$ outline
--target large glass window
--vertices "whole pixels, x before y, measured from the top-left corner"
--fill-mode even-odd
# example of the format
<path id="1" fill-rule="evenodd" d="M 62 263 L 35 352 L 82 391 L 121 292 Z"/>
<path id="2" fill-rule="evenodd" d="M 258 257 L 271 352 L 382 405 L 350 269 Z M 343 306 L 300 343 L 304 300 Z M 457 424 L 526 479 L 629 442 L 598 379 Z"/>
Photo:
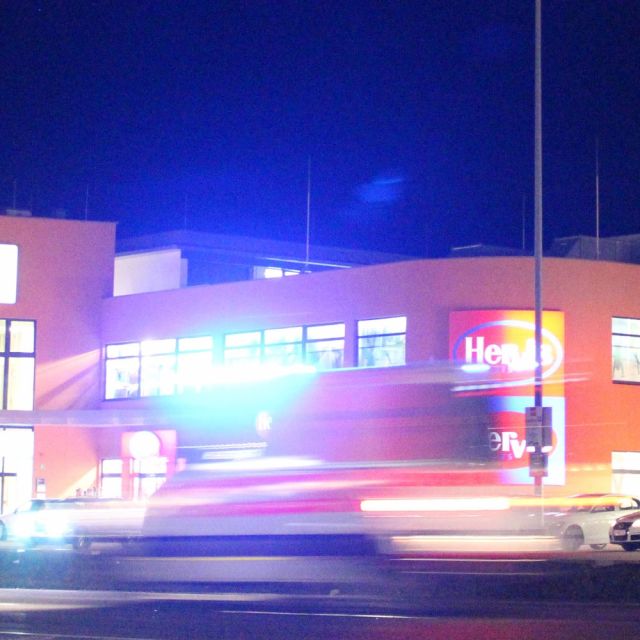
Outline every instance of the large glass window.
<path id="1" fill-rule="evenodd" d="M 224 342 L 224 362 L 225 366 L 240 367 L 245 367 L 260 364 L 262 351 L 262 331 L 247 332 L 230 334 L 225 335 Z"/>
<path id="2" fill-rule="evenodd" d="M 613 317 L 612 322 L 612 381 L 619 382 L 640 383 L 640 319 Z"/>
<path id="3" fill-rule="evenodd" d="M 210 379 L 213 367 L 213 340 L 211 336 L 204 336 L 193 338 L 183 338 L 178 340 L 178 345 L 176 385 L 178 393 L 193 391 L 200 392 Z"/>
<path id="4" fill-rule="evenodd" d="M 263 362 L 266 364 L 284 367 L 302 364 L 303 360 L 303 331 L 302 327 L 290 327 L 279 329 L 269 329 L 264 331 L 264 349 Z"/>
<path id="5" fill-rule="evenodd" d="M 35 363 L 35 321 L 0 319 L 0 409 L 19 410 L 32 410 L 34 405 Z"/>
<path id="6" fill-rule="evenodd" d="M 212 336 L 197 336 L 105 345 L 105 399 L 114 399 L 169 395 L 203 391 L 215 378 L 213 340 Z M 266 329 L 227 334 L 224 338 L 224 367 L 243 372 L 249 369 L 264 367 L 279 369 L 307 364 L 319 370 L 344 367 L 345 331 L 344 322 L 322 325 L 300 326 Z"/>
<path id="7" fill-rule="evenodd" d="M 406 317 L 390 317 L 384 318 L 358 321 L 358 366 L 365 367 L 379 367 L 401 365 L 405 365 L 406 323 Z"/>
<path id="8" fill-rule="evenodd" d="M 112 399 L 138 397 L 140 385 L 140 343 L 127 343 L 110 345 L 106 346 L 106 369 L 105 374 L 106 382 L 105 399 Z"/>
<path id="9" fill-rule="evenodd" d="M 122 497 L 122 487 L 123 461 L 120 459 L 102 459 L 100 467 L 100 496 L 104 498 L 111 498 L 116 499 Z"/>
<path id="10" fill-rule="evenodd" d="M 146 341 L 141 344 L 142 359 L 141 364 L 141 379 L 140 392 L 141 396 L 173 395 L 175 391 L 176 353 L 176 339 L 163 339 Z"/>
<path id="11" fill-rule="evenodd" d="M 279 367 L 289 367 L 304 364 L 312 365 L 317 369 L 329 369 L 342 367 L 344 362 L 344 346 L 345 326 L 343 322 L 324 325 L 286 327 L 231 334 L 225 336 L 224 364 L 228 366 L 258 366 L 263 364 Z"/>
<path id="12" fill-rule="evenodd" d="M 11 244 L 0 244 L 0 304 L 15 304 L 17 295 L 18 254 L 18 246 Z"/>
<path id="13" fill-rule="evenodd" d="M 105 399 L 112 399 L 170 395 L 194 390 L 199 391 L 207 384 L 212 370 L 213 354 L 213 340 L 210 335 L 177 339 L 173 338 L 131 343 L 107 345 L 105 351 Z"/>
<path id="14" fill-rule="evenodd" d="M 343 322 L 334 324 L 320 325 L 306 327 L 305 338 L 305 362 L 319 370 L 333 369 L 343 367 L 344 361 L 345 326 Z"/>

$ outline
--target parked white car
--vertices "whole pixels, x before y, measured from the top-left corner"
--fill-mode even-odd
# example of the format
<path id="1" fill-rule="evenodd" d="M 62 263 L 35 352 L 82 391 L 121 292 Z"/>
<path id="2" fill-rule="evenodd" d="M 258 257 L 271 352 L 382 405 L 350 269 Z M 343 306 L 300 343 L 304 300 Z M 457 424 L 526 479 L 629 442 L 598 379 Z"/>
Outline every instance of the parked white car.
<path id="1" fill-rule="evenodd" d="M 610 542 L 609 531 L 616 520 L 626 513 L 640 510 L 640 500 L 634 497 L 620 494 L 598 494 L 594 493 L 571 496 L 568 507 L 558 512 L 547 513 L 545 517 L 548 532 L 561 540 L 563 549 L 574 552 L 584 545 L 588 545 L 593 549 L 602 549 Z"/>
<path id="2" fill-rule="evenodd" d="M 612 526 L 609 533 L 609 539 L 611 543 L 619 545 L 626 551 L 633 551 L 640 550 L 640 511 L 627 514 L 618 518 Z"/>

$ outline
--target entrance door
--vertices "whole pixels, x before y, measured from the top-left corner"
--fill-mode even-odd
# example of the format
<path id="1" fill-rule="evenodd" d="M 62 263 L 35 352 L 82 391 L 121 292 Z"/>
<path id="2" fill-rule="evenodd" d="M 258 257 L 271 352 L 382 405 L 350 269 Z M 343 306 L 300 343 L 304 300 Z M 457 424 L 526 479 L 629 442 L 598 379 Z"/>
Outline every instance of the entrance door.
<path id="1" fill-rule="evenodd" d="M 0 512 L 4 513 L 12 511 L 18 506 L 32 498 L 33 488 L 33 467 L 34 435 L 32 427 L 0 427 Z"/>

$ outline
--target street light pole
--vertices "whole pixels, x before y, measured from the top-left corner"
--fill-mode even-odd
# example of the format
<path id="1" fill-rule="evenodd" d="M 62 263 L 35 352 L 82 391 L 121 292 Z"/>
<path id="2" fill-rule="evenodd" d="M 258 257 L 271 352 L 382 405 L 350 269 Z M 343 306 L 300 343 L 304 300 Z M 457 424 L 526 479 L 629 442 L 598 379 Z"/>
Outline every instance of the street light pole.
<path id="1" fill-rule="evenodd" d="M 542 112 L 541 89 L 542 76 L 541 53 L 541 0 L 536 0 L 535 11 L 535 191 L 534 195 L 535 205 L 534 251 L 535 273 L 535 380 L 534 403 L 536 414 L 539 421 L 538 425 L 542 427 L 542 411 L 543 403 L 542 380 L 542 255 L 543 251 L 542 194 Z M 535 488 L 535 495 L 542 496 L 542 472 L 536 472 L 534 476 Z M 535 455 L 542 456 L 541 443 L 536 448 Z"/>

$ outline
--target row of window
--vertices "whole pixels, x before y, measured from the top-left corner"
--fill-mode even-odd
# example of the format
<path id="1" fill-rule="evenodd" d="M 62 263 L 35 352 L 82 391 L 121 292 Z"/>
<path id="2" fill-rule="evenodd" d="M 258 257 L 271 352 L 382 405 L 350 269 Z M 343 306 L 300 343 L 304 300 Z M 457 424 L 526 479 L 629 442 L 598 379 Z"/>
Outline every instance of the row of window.
<path id="1" fill-rule="evenodd" d="M 34 395 L 35 365 L 35 321 L 0 319 L 0 409 L 15 410 L 29 410 L 33 409 Z"/>
<path id="2" fill-rule="evenodd" d="M 105 353 L 105 398 L 110 399 L 169 395 L 201 390 L 219 380 L 229 380 L 235 374 L 245 380 L 255 376 L 261 377 L 306 367 L 310 370 L 329 370 L 343 367 L 345 350 L 345 323 L 335 323 L 322 325 L 300 326 L 226 334 L 222 346 L 222 358 L 216 358 L 213 336 L 186 337 L 107 345 Z M 373 367 L 403 365 L 405 361 L 406 321 L 405 316 L 357 321 L 357 367 Z"/>
<path id="3" fill-rule="evenodd" d="M 215 352 L 213 336 L 186 337 L 107 345 L 106 350 L 105 398 L 109 399 L 168 395 L 200 390 L 219 380 L 228 380 L 235 370 L 242 380 L 258 372 L 264 375 L 305 367 L 315 370 L 329 370 L 343 367 L 345 350 L 345 323 L 300 326 L 226 334 L 222 346 L 222 358 Z M 0 319 L 0 410 L 32 410 L 34 399 L 35 359 L 35 321 Z M 357 321 L 357 367 L 381 367 L 405 364 L 406 316 Z M 640 319 L 612 317 L 612 378 L 614 382 L 640 383 Z"/>

